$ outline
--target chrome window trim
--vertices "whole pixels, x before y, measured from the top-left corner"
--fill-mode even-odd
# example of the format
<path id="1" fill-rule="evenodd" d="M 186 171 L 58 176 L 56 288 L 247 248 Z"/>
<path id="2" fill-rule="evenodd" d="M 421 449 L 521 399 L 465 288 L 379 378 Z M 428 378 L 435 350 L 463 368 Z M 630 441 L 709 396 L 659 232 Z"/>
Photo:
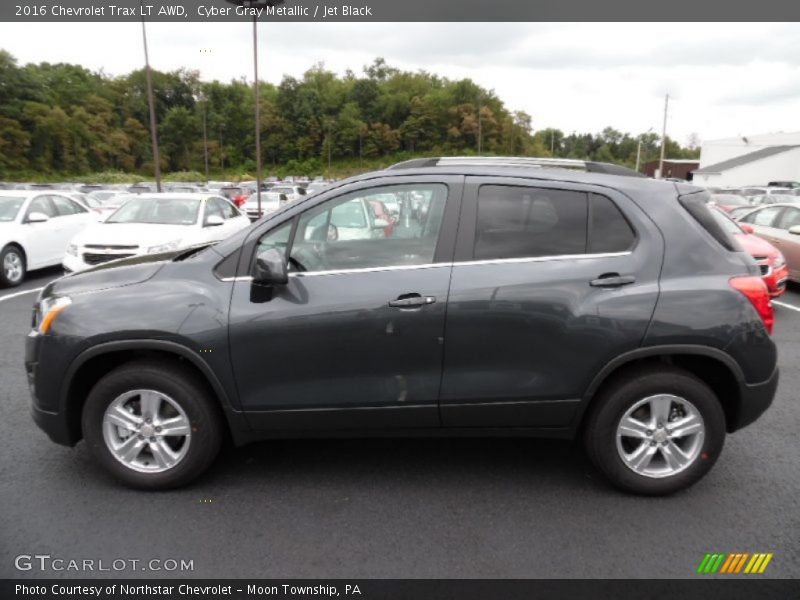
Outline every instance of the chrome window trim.
<path id="1" fill-rule="evenodd" d="M 321 276 L 393 271 L 413 270 L 446 267 L 475 266 L 497 264 L 512 264 L 542 262 L 585 259 L 610 258 L 633 255 L 632 251 L 624 251 L 622 252 L 562 255 L 498 259 L 491 259 L 472 261 L 465 261 L 388 266 L 350 269 L 341 269 L 306 272 L 289 272 L 289 277 L 303 278 Z M 253 276 L 225 277 L 220 280 L 225 282 L 240 281 L 253 281 Z"/>
<path id="2" fill-rule="evenodd" d="M 348 274 L 376 272 L 412 270 L 446 267 L 451 267 L 453 263 L 429 263 L 409 265 L 403 265 L 376 267 L 349 269 L 343 269 L 303 272 L 293 272 L 289 273 L 289 277 L 298 277 L 302 278 L 318 276 Z"/>
<path id="3" fill-rule="evenodd" d="M 589 253 L 562 255 L 553 255 L 534 257 L 525 257 L 498 259 L 490 259 L 467 261 L 454 263 L 454 266 L 471 266 L 493 264 L 512 264 L 538 262 L 571 260 L 601 258 L 611 258 L 632 255 L 632 250 L 627 251 L 604 253 Z"/>

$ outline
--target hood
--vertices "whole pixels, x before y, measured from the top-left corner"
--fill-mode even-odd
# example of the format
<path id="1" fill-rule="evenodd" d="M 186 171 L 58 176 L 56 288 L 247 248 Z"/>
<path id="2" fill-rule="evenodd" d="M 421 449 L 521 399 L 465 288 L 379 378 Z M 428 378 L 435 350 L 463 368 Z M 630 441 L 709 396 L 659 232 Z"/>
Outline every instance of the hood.
<path id="1" fill-rule="evenodd" d="M 203 245 L 188 249 L 184 248 L 164 253 L 140 255 L 99 265 L 83 271 L 67 275 L 48 284 L 41 293 L 41 298 L 53 295 L 67 295 L 98 291 L 141 283 L 151 278 L 167 263 L 184 254 L 195 251 Z"/>
<path id="2" fill-rule="evenodd" d="M 95 245 L 125 245 L 138 246 L 144 248 L 183 239 L 190 235 L 194 230 L 193 226 L 181 225 L 172 225 L 133 223 L 109 223 L 105 222 L 87 227 L 73 239 L 72 243 L 80 245 L 90 244 Z"/>
<path id="3" fill-rule="evenodd" d="M 742 233 L 735 236 L 745 251 L 753 257 L 766 257 L 773 259 L 777 257 L 778 250 L 772 244 L 756 235 Z"/>

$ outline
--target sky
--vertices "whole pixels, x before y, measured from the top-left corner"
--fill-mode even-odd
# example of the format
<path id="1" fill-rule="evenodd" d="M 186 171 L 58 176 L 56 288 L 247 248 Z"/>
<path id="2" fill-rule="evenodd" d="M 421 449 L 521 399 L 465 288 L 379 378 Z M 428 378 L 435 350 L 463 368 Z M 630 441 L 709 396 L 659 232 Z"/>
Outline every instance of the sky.
<path id="1" fill-rule="evenodd" d="M 783 131 L 800 131 L 800 24 L 738 23 L 284 23 L 259 23 L 259 63 L 261 79 L 277 84 L 285 74 L 297 77 L 318 62 L 341 75 L 349 68 L 358 74 L 379 55 L 393 66 L 406 70 L 423 70 L 453 79 L 468 77 L 493 92 L 512 110 L 522 110 L 531 115 L 534 129 L 557 127 L 567 132 L 598 132 L 607 126 L 635 134 L 651 130 L 661 133 L 665 94 L 670 94 L 667 135 L 685 144 L 693 132 L 702 140 Z M 117 76 L 139 68 L 144 64 L 140 22 L 122 23 L 80 23 L 66 26 L 47 22 L 25 27 L 0 22 L 0 47 L 12 53 L 22 65 L 29 62 L 70 62 Z M 253 79 L 252 27 L 251 23 L 147 23 L 151 66 L 158 70 L 198 69 L 203 80 Z"/>

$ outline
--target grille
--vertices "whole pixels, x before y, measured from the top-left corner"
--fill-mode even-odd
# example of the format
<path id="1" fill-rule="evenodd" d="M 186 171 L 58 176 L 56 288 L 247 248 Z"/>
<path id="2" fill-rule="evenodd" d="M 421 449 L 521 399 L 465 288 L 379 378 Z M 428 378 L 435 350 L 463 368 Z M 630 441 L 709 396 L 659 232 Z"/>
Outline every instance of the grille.
<path id="1" fill-rule="evenodd" d="M 88 249 L 96 249 L 119 250 L 134 250 L 138 249 L 138 245 L 113 245 L 101 244 L 97 245 L 89 244 L 85 244 L 84 247 Z"/>
<path id="2" fill-rule="evenodd" d="M 135 256 L 135 254 L 107 254 L 85 253 L 83 255 L 83 260 L 86 264 L 95 265 L 101 264 L 115 260 Z"/>

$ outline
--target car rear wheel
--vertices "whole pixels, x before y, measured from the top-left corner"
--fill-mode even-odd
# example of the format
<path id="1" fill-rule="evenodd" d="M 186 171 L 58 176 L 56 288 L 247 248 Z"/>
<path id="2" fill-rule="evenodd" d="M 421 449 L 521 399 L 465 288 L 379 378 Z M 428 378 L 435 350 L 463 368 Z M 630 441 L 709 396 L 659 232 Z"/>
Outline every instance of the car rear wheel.
<path id="1" fill-rule="evenodd" d="M 0 283 L 6 287 L 14 287 L 20 285 L 25 278 L 26 270 L 26 264 L 24 255 L 20 248 L 13 245 L 8 245 L 0 253 Z"/>
<path id="2" fill-rule="evenodd" d="M 638 370 L 618 378 L 603 390 L 593 405 L 584 432 L 585 444 L 591 459 L 613 484 L 626 491 L 650 495 L 670 494 L 692 485 L 710 470 L 722 450 L 725 436 L 725 417 L 717 397 L 706 384 L 685 370 L 669 367 L 657 369 Z"/>
<path id="3" fill-rule="evenodd" d="M 101 379 L 90 392 L 84 408 L 82 422 L 84 436 L 94 457 L 118 479 L 129 486 L 144 489 L 167 489 L 184 485 L 204 472 L 212 463 L 220 448 L 222 435 L 219 411 L 203 385 L 192 372 L 179 364 L 167 366 L 149 361 L 136 361 L 119 367 Z"/>

